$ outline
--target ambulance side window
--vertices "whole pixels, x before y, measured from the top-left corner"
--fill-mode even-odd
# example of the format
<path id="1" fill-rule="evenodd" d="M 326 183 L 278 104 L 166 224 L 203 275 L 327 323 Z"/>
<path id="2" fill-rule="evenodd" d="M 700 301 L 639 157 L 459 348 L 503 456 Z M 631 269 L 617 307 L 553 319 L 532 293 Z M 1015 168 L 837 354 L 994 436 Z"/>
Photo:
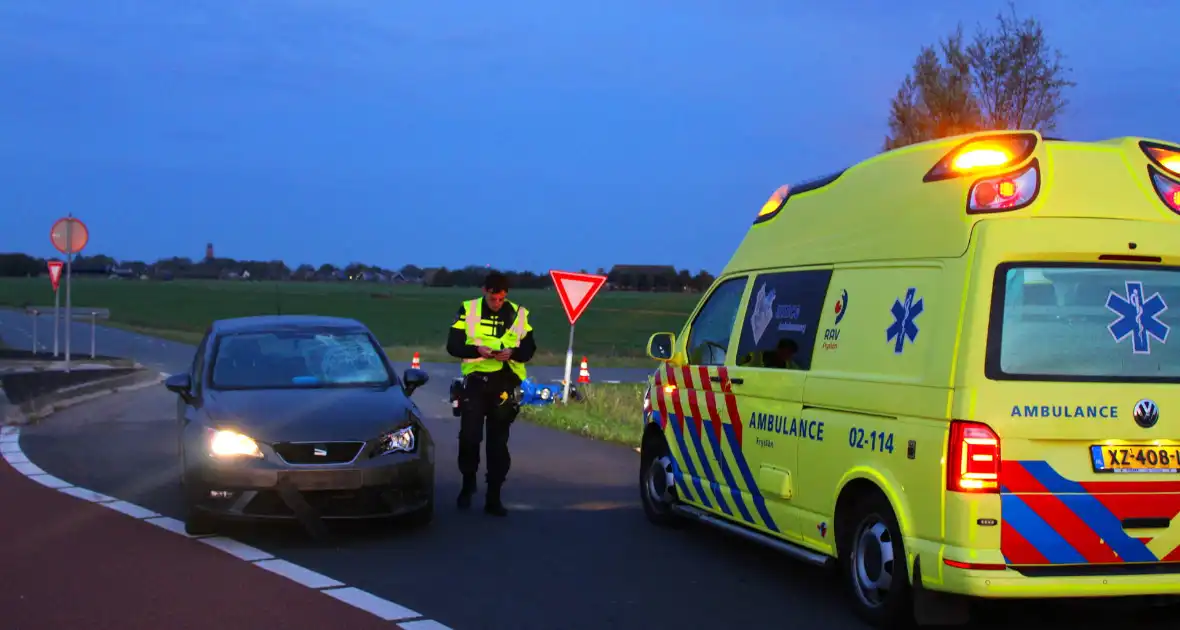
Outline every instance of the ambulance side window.
<path id="1" fill-rule="evenodd" d="M 831 270 L 809 270 L 761 274 L 756 277 L 750 297 L 745 307 L 737 355 L 737 365 L 745 367 L 759 367 L 783 369 L 809 370 L 819 323 L 831 276 Z"/>
<path id="2" fill-rule="evenodd" d="M 693 365 L 724 365 L 735 321 L 741 305 L 741 298 L 748 280 L 744 276 L 726 280 L 719 284 L 699 311 L 692 323 L 686 346 L 689 363 Z"/>

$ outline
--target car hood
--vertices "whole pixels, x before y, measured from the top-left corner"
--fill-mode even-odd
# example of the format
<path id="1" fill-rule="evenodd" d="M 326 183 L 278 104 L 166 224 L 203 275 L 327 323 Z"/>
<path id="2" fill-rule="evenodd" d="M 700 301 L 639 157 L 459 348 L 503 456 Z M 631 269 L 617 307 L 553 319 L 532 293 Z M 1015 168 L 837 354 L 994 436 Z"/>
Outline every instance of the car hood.
<path id="1" fill-rule="evenodd" d="M 268 443 L 295 441 L 331 441 L 370 440 L 406 422 L 411 411 L 417 414 L 416 409 L 398 386 L 384 388 L 341 388 L 207 391 L 205 410 L 213 426 L 239 431 L 257 440 Z"/>

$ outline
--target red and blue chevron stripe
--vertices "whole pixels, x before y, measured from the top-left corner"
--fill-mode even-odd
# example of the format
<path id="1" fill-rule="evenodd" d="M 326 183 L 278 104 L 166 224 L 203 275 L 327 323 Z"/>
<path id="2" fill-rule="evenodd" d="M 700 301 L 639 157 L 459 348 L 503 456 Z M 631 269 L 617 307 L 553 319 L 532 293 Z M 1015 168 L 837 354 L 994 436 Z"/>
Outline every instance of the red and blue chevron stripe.
<path id="1" fill-rule="evenodd" d="M 744 482 L 762 524 L 772 531 L 779 531 L 757 486 L 749 465 L 742 451 L 742 426 L 735 395 L 727 391 L 714 391 L 708 367 L 689 367 L 675 368 L 666 365 L 656 376 L 652 393 L 659 412 L 652 411 L 663 430 L 671 423 L 671 432 L 686 460 L 683 464 L 697 492 L 696 497 L 707 507 L 712 507 L 704 486 L 707 485 L 720 510 L 732 518 L 731 501 L 743 521 L 758 526 L 758 521 L 748 508 L 734 469 Z M 664 392 L 664 384 L 682 387 L 688 391 L 688 415 L 684 410 L 677 392 L 669 395 Z M 694 389 L 694 380 L 699 381 L 701 393 L 705 398 L 705 419 Z M 690 456 L 690 447 L 702 464 L 704 477 L 698 474 Z M 710 459 L 716 461 L 724 479 L 724 488 L 708 463 Z M 685 483 L 678 477 L 678 484 L 686 497 L 691 497 Z M 728 380 L 723 367 L 718 371 L 723 383 Z M 722 447 L 723 440 L 729 445 L 730 455 Z M 728 414 L 729 424 L 723 420 L 722 410 Z M 682 380 L 678 386 L 678 374 Z"/>
<path id="2" fill-rule="evenodd" d="M 1037 460 L 1004 460 L 1001 469 L 1001 503 L 1002 509 L 1001 550 L 1007 563 L 1015 565 L 1086 564 L 1180 561 L 1180 551 L 1173 549 L 1160 558 L 1148 547 L 1151 538 L 1135 538 L 1123 529 L 1123 520 L 1131 518 L 1175 518 L 1180 512 L 1180 482 L 1111 481 L 1077 482 L 1065 478 L 1046 462 Z"/>

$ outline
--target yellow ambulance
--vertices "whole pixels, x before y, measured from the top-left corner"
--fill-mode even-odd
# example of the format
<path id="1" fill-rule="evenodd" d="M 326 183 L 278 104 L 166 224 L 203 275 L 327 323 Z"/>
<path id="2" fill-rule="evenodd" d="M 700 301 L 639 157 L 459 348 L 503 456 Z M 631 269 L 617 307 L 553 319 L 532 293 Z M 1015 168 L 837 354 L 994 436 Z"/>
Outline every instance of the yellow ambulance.
<path id="1" fill-rule="evenodd" d="M 1180 594 L 1180 342 L 1169 333 L 1180 320 L 1168 305 L 1180 304 L 1180 145 L 1137 138 L 1072 143 L 1024 131 L 982 133 L 937 140 L 890 151 L 822 179 L 780 188 L 762 208 L 731 260 L 678 333 L 657 333 L 649 339 L 648 355 L 662 362 L 645 393 L 640 491 L 648 519 L 665 526 L 695 519 L 765 544 L 809 563 L 838 567 L 858 615 L 880 628 L 912 620 L 963 621 L 969 598 L 1042 598 Z"/>

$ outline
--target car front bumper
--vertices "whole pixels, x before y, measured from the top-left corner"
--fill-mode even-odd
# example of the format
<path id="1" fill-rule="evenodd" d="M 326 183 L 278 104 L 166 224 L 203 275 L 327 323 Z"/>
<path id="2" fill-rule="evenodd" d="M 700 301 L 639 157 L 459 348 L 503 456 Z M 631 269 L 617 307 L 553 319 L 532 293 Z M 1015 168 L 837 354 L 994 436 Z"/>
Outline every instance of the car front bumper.
<path id="1" fill-rule="evenodd" d="M 262 460 L 224 462 L 208 460 L 190 471 L 188 479 L 191 508 L 223 518 L 298 520 L 308 516 L 331 520 L 395 517 L 427 508 L 433 499 L 434 475 L 433 452 L 423 453 L 431 447 L 420 443 L 416 453 L 393 453 L 345 465 L 293 466 Z"/>

